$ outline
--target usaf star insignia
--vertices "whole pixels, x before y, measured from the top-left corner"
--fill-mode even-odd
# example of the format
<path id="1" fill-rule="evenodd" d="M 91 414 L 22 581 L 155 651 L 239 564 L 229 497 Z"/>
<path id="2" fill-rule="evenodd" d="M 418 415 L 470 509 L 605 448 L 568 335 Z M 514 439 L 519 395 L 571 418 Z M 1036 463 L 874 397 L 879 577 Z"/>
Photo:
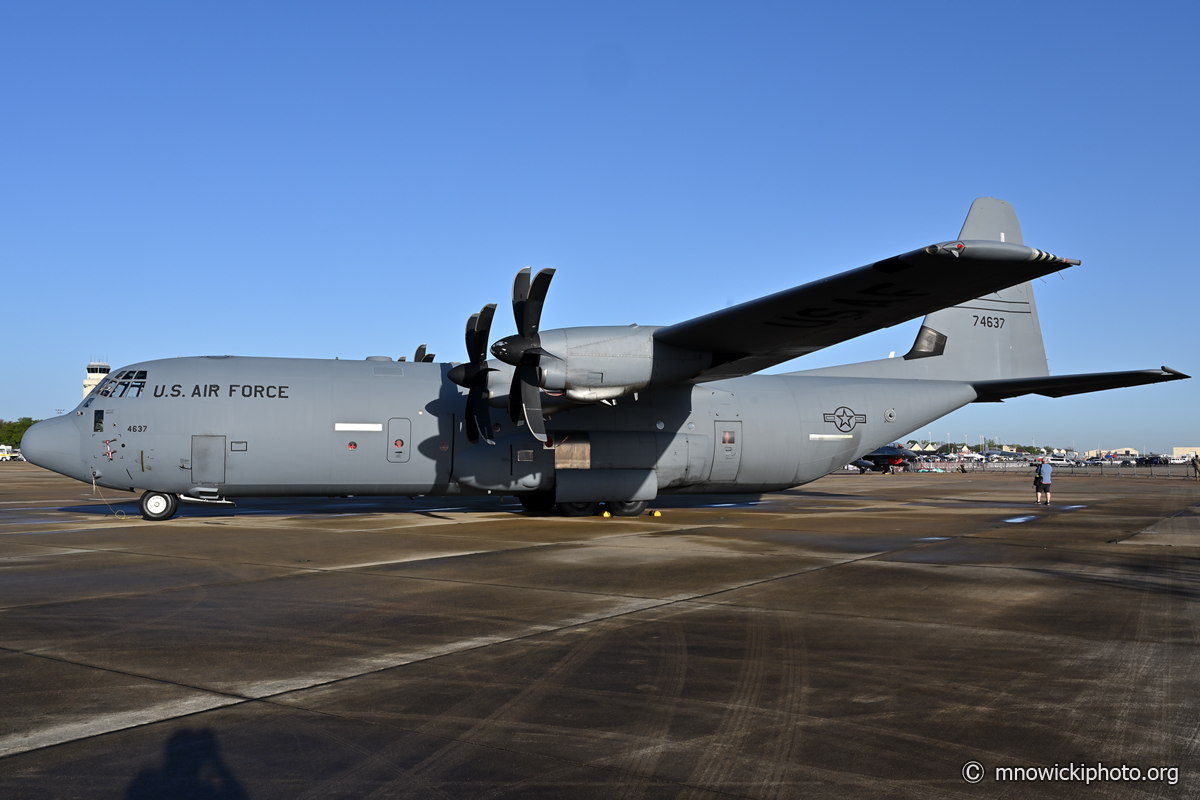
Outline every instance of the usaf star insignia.
<path id="1" fill-rule="evenodd" d="M 823 416 L 824 421 L 828 423 L 834 423 L 839 431 L 844 432 L 851 432 L 857 424 L 866 423 L 867 419 L 866 414 L 857 414 L 851 409 L 845 406 L 841 406 L 833 413 L 825 413 Z"/>

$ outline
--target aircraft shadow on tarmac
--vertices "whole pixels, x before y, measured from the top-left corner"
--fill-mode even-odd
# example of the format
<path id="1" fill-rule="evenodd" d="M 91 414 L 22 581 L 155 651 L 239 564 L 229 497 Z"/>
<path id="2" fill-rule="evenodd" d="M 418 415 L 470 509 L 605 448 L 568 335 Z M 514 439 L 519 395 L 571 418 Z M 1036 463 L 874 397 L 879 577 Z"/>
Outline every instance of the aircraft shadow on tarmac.
<path id="1" fill-rule="evenodd" d="M 460 498 L 447 502 L 446 498 L 362 497 L 334 498 L 298 498 L 253 498 L 236 500 L 236 506 L 181 503 L 176 518 L 231 517 L 249 515 L 332 516 L 398 513 L 427 514 L 434 513 L 493 514 L 502 512 L 529 515 L 513 497 L 478 497 Z M 717 508 L 748 508 L 760 505 L 764 502 L 759 495 L 697 495 L 695 496 L 661 497 L 653 503 L 656 509 Z M 140 517 L 137 499 L 111 498 L 99 499 L 82 504 L 61 506 L 53 509 L 60 512 L 99 517 L 111 516 L 117 510 L 129 517 Z M 851 496 L 816 494 L 823 496 L 856 499 Z"/>

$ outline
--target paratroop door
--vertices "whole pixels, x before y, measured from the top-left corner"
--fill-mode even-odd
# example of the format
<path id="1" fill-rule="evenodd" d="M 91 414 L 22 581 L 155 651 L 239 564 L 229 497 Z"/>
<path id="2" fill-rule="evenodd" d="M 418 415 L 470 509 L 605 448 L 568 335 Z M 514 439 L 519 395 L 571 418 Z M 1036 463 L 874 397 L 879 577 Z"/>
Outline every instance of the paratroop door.
<path id="1" fill-rule="evenodd" d="M 715 445 L 710 481 L 717 482 L 731 482 L 736 480 L 740 465 L 741 429 L 742 425 L 741 421 L 730 421 L 716 420 L 715 425 Z"/>
<path id="2" fill-rule="evenodd" d="M 225 483 L 225 452 L 226 436 L 194 435 L 192 439 L 192 453 L 191 457 L 192 479 L 194 483 L 213 484 Z"/>
<path id="3" fill-rule="evenodd" d="M 393 418 L 388 421 L 388 461 L 399 463 L 407 462 L 409 459 L 411 430 L 411 421 L 406 418 Z"/>

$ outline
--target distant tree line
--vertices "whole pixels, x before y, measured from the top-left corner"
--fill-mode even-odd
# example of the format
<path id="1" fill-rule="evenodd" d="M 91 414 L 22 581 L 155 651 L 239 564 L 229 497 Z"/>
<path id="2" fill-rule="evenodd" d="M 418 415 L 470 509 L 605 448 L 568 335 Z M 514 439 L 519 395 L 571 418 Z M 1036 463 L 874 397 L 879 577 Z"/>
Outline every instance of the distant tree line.
<path id="1" fill-rule="evenodd" d="M 25 431 L 34 424 L 41 420 L 35 420 L 29 417 L 22 417 L 15 421 L 9 421 L 0 419 L 0 444 L 13 446 L 19 448 L 21 440 Z"/>

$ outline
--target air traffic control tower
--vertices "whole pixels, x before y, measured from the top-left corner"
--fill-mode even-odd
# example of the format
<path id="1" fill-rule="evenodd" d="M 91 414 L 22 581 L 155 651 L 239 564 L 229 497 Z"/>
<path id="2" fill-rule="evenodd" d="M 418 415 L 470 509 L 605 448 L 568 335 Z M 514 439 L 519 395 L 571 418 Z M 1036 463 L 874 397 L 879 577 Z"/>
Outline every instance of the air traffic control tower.
<path id="1" fill-rule="evenodd" d="M 92 361 L 87 366 L 87 373 L 83 383 L 83 397 L 86 397 L 91 391 L 110 371 L 110 364 L 100 361 Z"/>

